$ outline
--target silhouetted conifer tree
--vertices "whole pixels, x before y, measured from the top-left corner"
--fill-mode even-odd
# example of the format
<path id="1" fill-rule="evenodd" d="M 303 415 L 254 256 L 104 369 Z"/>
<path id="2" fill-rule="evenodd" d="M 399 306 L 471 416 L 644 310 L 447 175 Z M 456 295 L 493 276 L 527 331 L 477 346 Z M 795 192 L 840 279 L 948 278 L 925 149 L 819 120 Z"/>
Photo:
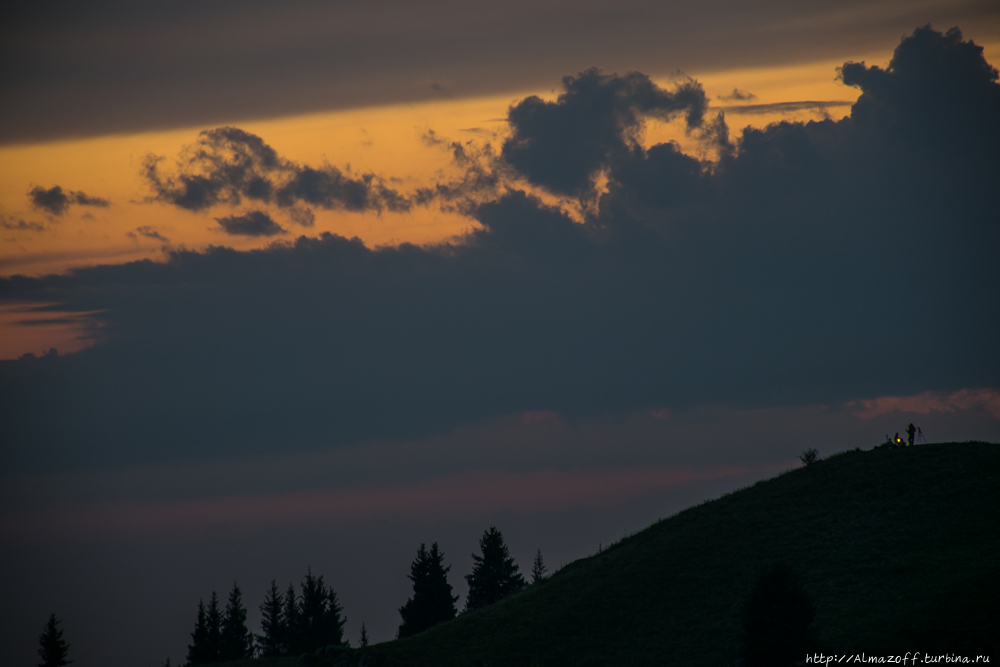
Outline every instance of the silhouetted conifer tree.
<path id="1" fill-rule="evenodd" d="M 807 654 L 818 650 L 818 642 L 812 625 L 815 613 L 811 603 L 792 569 L 785 565 L 776 565 L 764 571 L 757 580 L 744 608 L 743 617 L 743 645 L 741 653 L 748 667 L 787 667 L 798 661 L 804 660 Z"/>
<path id="2" fill-rule="evenodd" d="M 68 643 L 64 640 L 62 630 L 58 628 L 59 622 L 53 612 L 39 637 L 39 646 L 38 653 L 41 659 L 38 667 L 63 667 L 71 663 L 71 660 L 67 660 L 69 647 Z"/>
<path id="3" fill-rule="evenodd" d="M 208 632 L 205 606 L 202 599 L 200 600 L 198 610 L 195 631 L 191 634 L 192 642 L 188 647 L 187 662 L 192 665 L 202 664 L 207 662 L 211 659 L 206 655 L 206 649 L 208 642 Z"/>
<path id="4" fill-rule="evenodd" d="M 235 660 L 252 657 L 253 653 L 252 635 L 246 626 L 247 612 L 242 603 L 241 592 L 235 581 L 222 622 L 219 658 L 224 661 Z"/>
<path id="5" fill-rule="evenodd" d="M 222 624 L 222 616 L 219 606 L 218 597 L 215 591 L 213 591 L 206 614 L 206 623 L 205 662 L 214 662 L 219 660 L 221 650 L 222 636 L 221 632 Z"/>
<path id="6" fill-rule="evenodd" d="M 398 630 L 398 637 L 403 638 L 415 634 L 456 616 L 455 603 L 459 596 L 452 596 L 452 588 L 446 578 L 451 566 L 443 567 L 443 554 L 434 542 L 429 553 L 422 542 L 412 564 L 409 578 L 413 584 L 414 594 L 399 611 L 403 621 Z"/>
<path id="7" fill-rule="evenodd" d="M 532 571 L 532 584 L 537 584 L 545 578 L 545 573 L 547 569 L 543 562 L 542 553 L 539 547 L 534 560 Z"/>
<path id="8" fill-rule="evenodd" d="M 507 548 L 500 531 L 491 526 L 480 539 L 481 556 L 473 555 L 474 564 L 472 572 L 466 576 L 469 586 L 466 609 L 470 610 L 480 608 L 494 603 L 512 593 L 522 590 L 526 584 Z"/>
<path id="9" fill-rule="evenodd" d="M 359 640 L 359 648 L 366 648 L 369 644 L 369 638 L 367 633 L 366 628 L 364 623 L 362 623 Z"/>
<path id="10" fill-rule="evenodd" d="M 342 609 L 332 588 L 327 588 L 322 576 L 316 577 L 312 575 L 310 570 L 301 586 L 302 592 L 299 611 L 299 626 L 303 652 L 312 652 L 318 648 L 332 644 L 343 644 L 343 627 L 346 621 L 341 616 Z"/>
<path id="11" fill-rule="evenodd" d="M 290 583 L 284 599 L 284 618 L 283 655 L 294 656 L 302 653 L 301 626 L 298 600 L 294 585 Z"/>
<path id="12" fill-rule="evenodd" d="M 261 627 L 263 634 L 257 636 L 257 643 L 260 657 L 277 657 L 285 655 L 285 637 L 286 631 L 283 604 L 284 599 L 277 587 L 274 579 L 272 585 L 265 595 L 264 602 L 260 605 L 261 617 Z"/>

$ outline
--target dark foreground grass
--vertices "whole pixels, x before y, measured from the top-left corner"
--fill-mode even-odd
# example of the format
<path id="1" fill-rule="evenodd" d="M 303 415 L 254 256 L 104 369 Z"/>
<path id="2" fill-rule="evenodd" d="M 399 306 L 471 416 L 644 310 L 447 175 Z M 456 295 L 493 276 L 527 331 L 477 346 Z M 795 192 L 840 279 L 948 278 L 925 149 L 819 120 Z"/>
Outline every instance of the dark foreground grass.
<path id="1" fill-rule="evenodd" d="M 730 666 L 739 654 L 741 608 L 759 571 L 771 563 L 784 562 L 796 569 L 816 609 L 816 626 L 826 651 L 887 654 L 991 651 L 1000 658 L 1000 444 L 951 443 L 841 454 L 681 512 L 596 554 L 569 564 L 543 583 L 486 609 L 470 613 L 411 638 L 379 644 L 366 649 L 367 660 L 378 667 L 658 665 Z"/>

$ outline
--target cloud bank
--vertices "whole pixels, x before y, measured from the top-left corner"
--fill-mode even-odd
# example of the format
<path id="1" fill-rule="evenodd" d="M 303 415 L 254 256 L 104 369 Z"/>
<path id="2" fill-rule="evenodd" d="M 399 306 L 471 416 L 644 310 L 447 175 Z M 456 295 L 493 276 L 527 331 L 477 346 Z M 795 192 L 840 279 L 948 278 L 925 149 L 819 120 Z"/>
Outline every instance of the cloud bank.
<path id="1" fill-rule="evenodd" d="M 654 89 L 641 74 L 607 75 L 591 69 L 564 81 L 566 93 L 552 103 L 524 99 L 510 107 L 511 138 L 499 159 L 507 169 L 543 189 L 596 202 L 582 223 L 513 186 L 469 209 L 481 228 L 448 245 L 377 248 L 330 234 L 276 243 L 263 250 L 172 251 L 168 261 L 97 267 L 36 279 L 15 276 L 0 281 L 0 299 L 58 303 L 64 311 L 90 311 L 102 344 L 72 355 L 0 363 L 0 413 L 11 443 L 3 452 L 4 469 L 82 466 L 316 448 L 377 438 L 418 437 L 462 424 L 527 411 L 551 411 L 570 421 L 710 403 L 749 406 L 801 405 L 1000 386 L 1000 351 L 995 344 L 1000 296 L 998 205 L 1000 113 L 997 73 L 957 31 L 940 34 L 926 26 L 902 41 L 887 69 L 847 63 L 842 78 L 863 92 L 849 118 L 745 130 L 714 163 L 686 155 L 674 143 L 643 147 L 632 135 L 644 113 L 683 114 L 688 125 L 723 146 L 728 130 L 721 119 L 707 122 L 694 83 L 671 92 Z M 308 180 L 321 171 L 284 163 L 252 135 L 225 127 L 204 135 L 176 176 L 150 175 L 163 201 L 194 210 L 214 202 L 388 205 L 374 181 L 352 180 L 372 199 L 353 199 Z M 596 173 L 607 176 L 606 193 L 592 189 Z M 306 192 L 336 192 L 313 201 Z"/>

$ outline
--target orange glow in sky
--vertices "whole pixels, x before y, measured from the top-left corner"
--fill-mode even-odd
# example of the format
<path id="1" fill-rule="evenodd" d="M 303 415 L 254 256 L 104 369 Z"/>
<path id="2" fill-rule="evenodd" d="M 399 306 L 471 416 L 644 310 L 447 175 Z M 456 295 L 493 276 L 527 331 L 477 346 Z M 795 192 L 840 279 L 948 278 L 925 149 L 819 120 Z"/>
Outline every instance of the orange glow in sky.
<path id="1" fill-rule="evenodd" d="M 272 217 L 289 231 L 285 235 L 267 238 L 228 236 L 220 228 L 215 218 L 235 213 L 230 207 L 191 212 L 148 200 L 151 191 L 139 172 L 147 154 L 164 156 L 163 169 L 171 170 L 180 151 L 195 141 L 203 126 L 176 130 L 0 147 L 0 275 L 44 275 L 90 265 L 165 258 L 164 250 L 224 245 L 238 249 L 260 248 L 270 243 L 325 232 L 362 239 L 369 247 L 406 242 L 423 244 L 439 242 L 468 231 L 477 224 L 473 219 L 432 205 L 405 212 L 358 213 L 316 209 L 313 228 L 287 224 L 287 214 L 275 210 Z M 429 130 L 442 140 L 500 147 L 508 105 L 532 93 L 551 99 L 559 92 L 555 81 L 551 90 L 350 110 L 240 123 L 238 127 L 259 136 L 286 159 L 317 167 L 327 163 L 349 174 L 373 173 L 404 195 L 457 174 L 446 145 L 431 145 L 424 139 Z M 783 120 L 839 119 L 848 114 L 858 92 L 836 81 L 837 67 L 848 59 L 884 65 L 892 55 L 889 50 L 874 54 L 850 54 L 838 60 L 767 68 L 691 74 L 703 85 L 714 109 L 725 109 L 731 136 L 737 139 L 743 126 L 761 127 Z M 58 322 L 24 326 L 22 314 L 8 309 L 0 315 L 0 358 L 13 358 L 27 352 L 39 354 L 53 346 L 65 352 L 86 346 L 72 325 Z M 36 187 L 55 187 L 109 200 L 110 207 L 72 206 L 60 216 L 33 208 L 27 192 Z M 644 144 L 676 140 L 687 153 L 710 158 L 678 123 L 648 123 Z M 761 105 L 805 101 L 834 102 L 826 107 L 768 113 Z M 725 100 L 736 89 L 754 94 L 751 100 Z M 987 45 L 987 58 L 996 61 L 1000 45 Z M 670 77 L 657 77 L 657 84 L 670 87 Z"/>

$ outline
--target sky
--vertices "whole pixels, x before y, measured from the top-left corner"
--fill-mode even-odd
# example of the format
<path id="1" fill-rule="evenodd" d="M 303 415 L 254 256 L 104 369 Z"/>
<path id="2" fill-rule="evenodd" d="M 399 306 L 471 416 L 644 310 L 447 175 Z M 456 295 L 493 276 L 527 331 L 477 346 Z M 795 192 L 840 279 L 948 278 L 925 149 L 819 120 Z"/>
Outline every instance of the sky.
<path id="1" fill-rule="evenodd" d="M 33 2 L 0 9 L 0 476 L 0 563 L 10 575 L 0 586 L 0 641 L 15 666 L 34 664 L 37 637 L 51 612 L 59 615 L 77 667 L 176 664 L 184 659 L 199 600 L 240 585 L 255 630 L 265 589 L 300 581 L 309 567 L 337 589 L 355 643 L 363 621 L 374 642 L 393 638 L 409 591 L 408 567 L 421 543 L 440 542 L 461 606 L 479 535 L 495 524 L 525 571 L 539 548 L 552 570 L 686 507 L 794 468 L 806 447 L 825 455 L 875 445 L 914 422 L 928 441 L 1000 440 L 1000 273 L 995 256 L 1000 243 L 1000 10 L 991 2 L 586 2 L 185 2 L 161 5 L 106 1 L 56 14 Z"/>

